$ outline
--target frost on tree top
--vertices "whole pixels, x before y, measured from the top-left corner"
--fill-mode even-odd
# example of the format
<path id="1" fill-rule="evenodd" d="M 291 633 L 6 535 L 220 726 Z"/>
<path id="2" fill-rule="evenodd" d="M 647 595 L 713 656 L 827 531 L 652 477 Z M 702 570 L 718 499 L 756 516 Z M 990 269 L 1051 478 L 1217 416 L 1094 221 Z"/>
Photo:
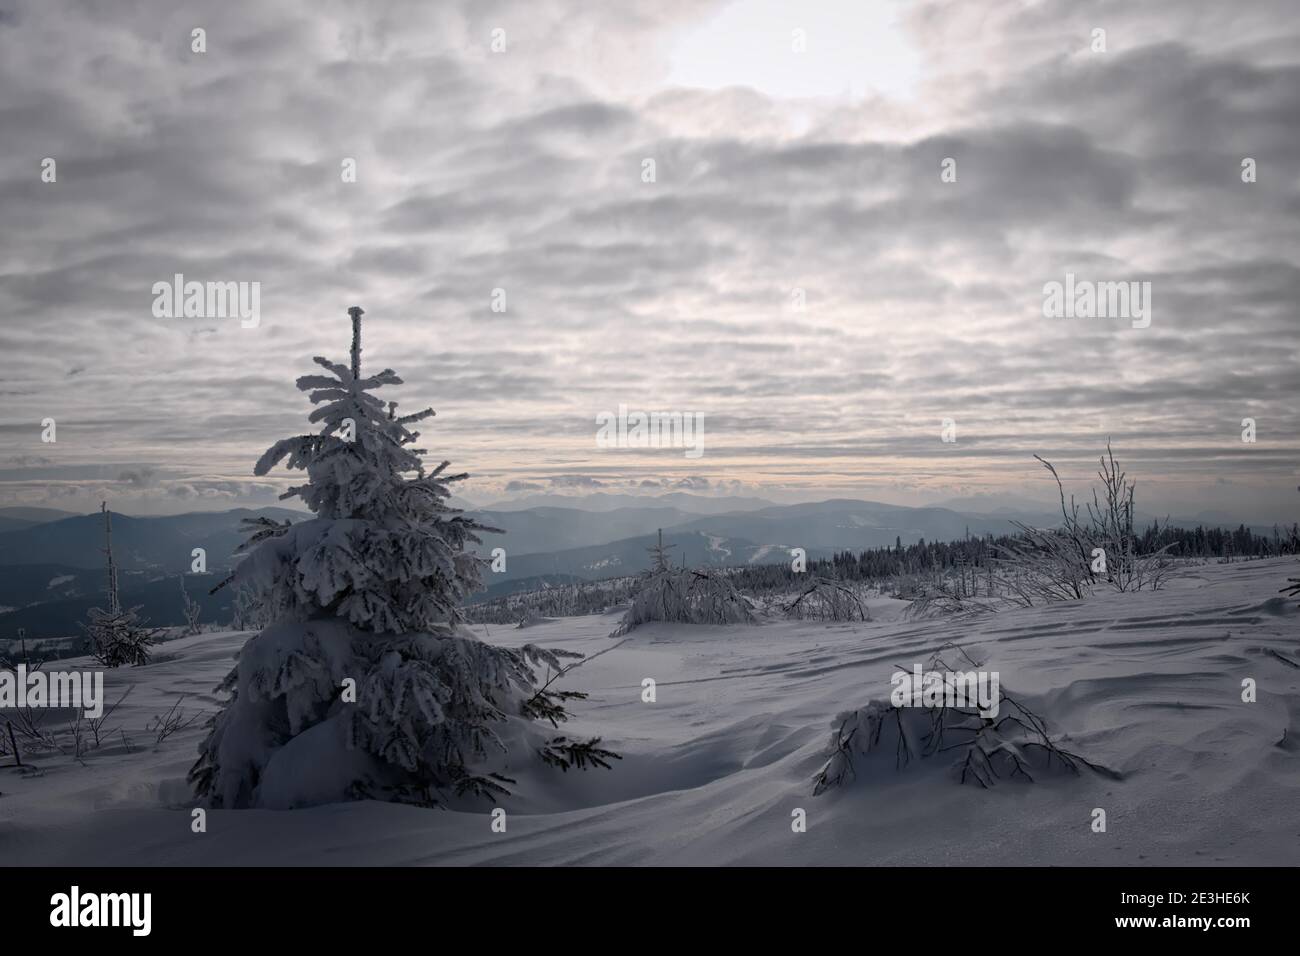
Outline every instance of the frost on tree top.
<path id="1" fill-rule="evenodd" d="M 303 375 L 296 383 L 316 407 L 308 419 L 322 425 L 320 432 L 279 440 L 258 460 L 254 473 L 262 477 L 279 464 L 306 472 L 307 482 L 290 488 L 280 498 L 299 497 L 317 517 L 250 541 L 254 546 L 233 577 L 263 594 L 274 617 L 341 617 L 370 631 L 404 633 L 460 622 L 462 600 L 479 587 L 479 559 L 463 550 L 468 543 L 480 543 L 475 531 L 493 531 L 446 505 L 449 483 L 466 478 L 466 474 L 446 475 L 447 460 L 426 474 L 418 432 L 407 427 L 434 416 L 432 408 L 399 417 L 395 400 L 386 403 L 372 393 L 382 387 L 403 384 L 391 368 L 367 377 L 361 376 L 361 308 L 349 308 L 353 330 L 350 367 L 316 357 L 314 361 L 330 374 Z"/>

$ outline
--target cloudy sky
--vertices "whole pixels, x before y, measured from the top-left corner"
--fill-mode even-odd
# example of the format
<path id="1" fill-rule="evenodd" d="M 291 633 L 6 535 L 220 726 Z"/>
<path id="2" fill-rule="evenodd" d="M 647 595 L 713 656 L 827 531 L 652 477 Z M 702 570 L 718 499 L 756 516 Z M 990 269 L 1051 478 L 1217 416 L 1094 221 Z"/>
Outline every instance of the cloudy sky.
<path id="1" fill-rule="evenodd" d="M 1295 519 L 1300 446 L 1300 19 L 1293 0 L 852 0 L 409 2 L 0 0 L 0 503 L 160 512 L 271 503 L 288 476 L 252 477 L 252 462 L 274 439 L 306 429 L 307 402 L 292 386 L 314 355 L 346 356 L 350 304 L 366 308 L 365 365 L 399 371 L 407 410 L 434 405 L 426 446 L 474 475 L 463 493 L 480 502 L 534 490 L 694 490 L 792 500 L 844 495 L 911 504 L 977 494 L 1041 500 L 1050 492 L 1032 453 L 1052 458 L 1071 479 L 1085 479 L 1108 436 L 1139 485 L 1139 506 L 1185 514 L 1211 508 L 1248 520 Z M 1127 318 L 1044 318 L 1044 285 L 1070 273 L 1089 281 L 1151 282 L 1151 326 L 1135 329 Z M 181 272 L 187 280 L 260 282 L 260 325 L 227 318 L 155 317 L 153 285 Z M 703 414 L 705 450 L 597 448 L 595 415 L 618 408 Z M 1257 442 L 1241 441 L 1245 417 L 1256 419 Z M 943 418 L 956 422 L 956 442 L 940 441 Z M 44 418 L 57 421 L 56 442 L 41 441 Z M 1257 182 L 1242 182 L 1243 159 L 1254 159 Z"/>

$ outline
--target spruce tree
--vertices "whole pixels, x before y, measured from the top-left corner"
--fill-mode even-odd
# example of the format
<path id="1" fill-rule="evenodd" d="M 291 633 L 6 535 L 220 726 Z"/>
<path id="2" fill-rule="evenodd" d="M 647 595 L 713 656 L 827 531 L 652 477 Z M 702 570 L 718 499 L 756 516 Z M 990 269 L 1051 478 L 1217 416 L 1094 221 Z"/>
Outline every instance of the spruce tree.
<path id="1" fill-rule="evenodd" d="M 281 461 L 307 477 L 281 497 L 300 497 L 314 517 L 294 523 L 258 522 L 246 555 L 228 581 L 251 590 L 270 623 L 247 642 L 222 686 L 232 697 L 215 717 L 190 776 L 198 796 L 212 806 L 285 808 L 367 796 L 434 806 L 464 793 L 502 794 L 513 781 L 503 772 L 529 756 L 554 763 L 554 751 L 532 720 L 565 720 L 562 702 L 583 695 L 536 688 L 535 669 L 564 670 L 560 657 L 580 657 L 533 646 L 506 648 L 488 645 L 465 628 L 460 605 L 479 586 L 480 559 L 466 550 L 486 528 L 447 505 L 450 484 L 468 476 L 447 473 L 448 461 L 426 472 L 414 425 L 434 416 L 432 408 L 403 416 L 372 393 L 403 382 L 390 368 L 365 378 L 361 371 L 361 309 L 353 307 L 350 366 L 314 359 L 329 375 L 303 375 L 296 384 L 316 406 L 309 419 L 322 425 L 320 432 L 277 441 L 256 464 L 255 474 L 264 476 Z M 590 745 L 577 748 L 590 760 Z"/>

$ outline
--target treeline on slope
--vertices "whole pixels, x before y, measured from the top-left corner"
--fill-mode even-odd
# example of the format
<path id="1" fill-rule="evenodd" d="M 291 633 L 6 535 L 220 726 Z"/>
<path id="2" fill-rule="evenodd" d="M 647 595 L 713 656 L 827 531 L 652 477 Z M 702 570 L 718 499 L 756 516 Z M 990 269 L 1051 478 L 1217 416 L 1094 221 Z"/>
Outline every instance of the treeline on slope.
<path id="1" fill-rule="evenodd" d="M 939 572 L 992 568 L 996 555 L 1003 554 L 1021 540 L 1021 535 L 988 535 L 949 542 L 928 542 L 923 539 L 912 545 L 897 544 L 858 552 L 842 551 L 829 558 L 809 561 L 806 572 L 796 572 L 790 563 L 752 566 L 732 570 L 734 583 L 742 590 L 759 592 L 794 586 L 809 573 L 849 581 L 883 581 Z M 1300 523 L 1285 530 L 1275 524 L 1270 535 L 1257 534 L 1242 524 L 1235 530 L 1199 527 L 1192 529 L 1153 524 L 1135 537 L 1138 555 L 1164 554 L 1171 558 L 1231 559 L 1271 557 L 1300 554 Z"/>
<path id="2" fill-rule="evenodd" d="M 757 597 L 786 594 L 815 578 L 875 584 L 901 598 L 914 598 L 923 593 L 937 576 L 970 582 L 963 589 L 967 594 L 987 590 L 997 571 L 998 558 L 1023 540 L 1020 534 L 974 536 L 952 542 L 921 541 L 905 546 L 897 537 L 895 545 L 855 552 L 846 550 L 827 558 L 809 560 L 805 571 L 795 571 L 791 561 L 711 570 L 726 575 L 740 592 Z M 1300 523 L 1285 529 L 1275 524 L 1270 534 L 1260 534 L 1241 524 L 1237 529 L 1176 527 L 1154 523 L 1134 536 L 1137 555 L 1161 554 L 1173 560 L 1238 560 L 1300 554 Z M 625 576 L 606 580 L 576 583 L 509 595 L 466 607 L 467 615 L 475 622 L 512 624 L 538 617 L 560 617 L 600 614 L 628 602 L 636 590 L 638 578 Z"/>

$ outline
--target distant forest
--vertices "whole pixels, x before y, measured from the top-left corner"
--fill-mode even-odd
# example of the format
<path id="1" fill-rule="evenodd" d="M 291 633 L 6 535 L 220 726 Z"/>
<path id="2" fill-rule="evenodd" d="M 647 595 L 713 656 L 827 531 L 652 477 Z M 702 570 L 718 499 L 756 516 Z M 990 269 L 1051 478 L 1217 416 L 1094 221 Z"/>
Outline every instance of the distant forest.
<path id="1" fill-rule="evenodd" d="M 894 582 L 898 596 L 915 596 L 915 582 L 958 571 L 970 575 L 991 568 L 994 558 L 1020 539 L 1016 534 L 967 538 L 950 542 L 919 542 L 904 546 L 897 537 L 894 545 L 859 552 L 841 551 L 829 558 L 808 560 L 806 571 L 796 572 L 790 560 L 775 564 L 749 565 L 723 570 L 739 590 L 752 596 L 776 594 L 793 588 L 811 576 L 858 582 Z M 1135 537 L 1138 554 L 1154 554 L 1165 548 L 1167 557 L 1176 560 L 1230 561 L 1300 554 L 1300 523 L 1285 529 L 1275 524 L 1270 534 L 1259 534 L 1243 525 L 1234 530 L 1198 526 L 1193 529 L 1153 524 Z M 470 604 L 466 609 L 469 619 L 478 622 L 510 623 L 536 616 L 565 616 L 598 613 L 628 600 L 638 586 L 636 577 L 623 576 L 604 580 L 555 585 Z"/>
<path id="2" fill-rule="evenodd" d="M 842 551 L 827 559 L 808 561 L 807 573 L 854 581 L 880 580 L 961 568 L 982 567 L 1018 539 L 1016 535 L 990 535 L 949 542 L 927 542 L 923 539 L 906 547 L 896 538 L 896 545 L 858 552 Z M 1167 546 L 1166 556 L 1176 559 L 1222 559 L 1261 558 L 1300 553 L 1300 523 L 1286 530 L 1275 524 L 1270 535 L 1257 534 L 1243 525 L 1234 530 L 1198 527 L 1193 529 L 1153 525 L 1136 537 L 1138 554 L 1153 554 Z M 799 576 L 788 563 L 746 567 L 735 570 L 733 581 L 742 589 L 766 590 L 778 585 L 793 583 Z"/>

